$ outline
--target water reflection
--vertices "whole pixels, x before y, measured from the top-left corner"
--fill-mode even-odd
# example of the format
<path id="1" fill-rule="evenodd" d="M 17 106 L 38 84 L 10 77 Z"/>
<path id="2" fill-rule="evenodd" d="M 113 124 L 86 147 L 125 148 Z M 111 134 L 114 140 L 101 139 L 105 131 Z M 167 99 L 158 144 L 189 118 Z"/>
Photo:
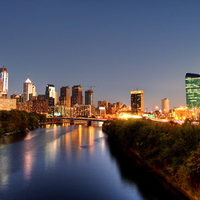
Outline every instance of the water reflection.
<path id="1" fill-rule="evenodd" d="M 24 158 L 24 176 L 26 181 L 29 181 L 31 178 L 31 174 L 33 166 L 34 161 L 35 160 L 33 155 L 32 157 L 32 153 L 28 152 L 30 153 L 25 153 Z"/>
<path id="2" fill-rule="evenodd" d="M 80 125 L 68 125 L 64 126 L 49 126 L 30 132 L 19 140 L 8 142 L 4 144 L 0 150 L 0 199 L 7 200 L 20 200 L 24 199 L 33 200 L 41 200 L 45 199 L 52 200 L 68 199 L 72 200 L 83 199 L 110 199 L 119 200 L 123 199 L 130 200 L 167 200 L 165 199 L 176 200 L 169 196 L 156 180 L 152 179 L 146 172 L 129 159 L 123 156 L 120 151 L 107 140 L 100 127 L 88 126 L 84 124 Z"/>
<path id="3" fill-rule="evenodd" d="M 118 166 L 119 172 L 123 181 L 126 185 L 130 186 L 130 184 L 135 186 L 137 183 L 137 188 L 138 188 L 141 195 L 144 199 L 149 200 L 189 200 L 186 197 L 173 190 L 170 186 L 163 182 L 160 178 L 153 174 L 149 172 L 141 165 L 139 161 L 138 161 L 132 157 L 131 158 L 127 156 L 117 147 L 115 143 L 108 138 L 107 142 L 110 152 L 111 155 L 116 162 Z"/>
<path id="4" fill-rule="evenodd" d="M 6 155 L 1 155 L 0 158 L 0 165 L 1 163 L 0 172 L 0 187 L 1 185 L 2 189 L 5 189 L 5 187 L 8 183 L 8 176 L 9 178 L 8 173 L 9 175 L 8 171 L 9 167 L 8 158 Z"/>

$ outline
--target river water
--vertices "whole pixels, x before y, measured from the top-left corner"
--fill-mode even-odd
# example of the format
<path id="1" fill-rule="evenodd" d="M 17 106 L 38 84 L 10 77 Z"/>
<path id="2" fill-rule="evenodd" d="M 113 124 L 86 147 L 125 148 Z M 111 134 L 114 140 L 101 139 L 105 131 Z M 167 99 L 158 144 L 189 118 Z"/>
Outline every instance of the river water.
<path id="1" fill-rule="evenodd" d="M 182 199 L 167 187 L 162 185 L 158 180 L 137 165 L 131 160 L 122 155 L 114 145 L 108 141 L 107 137 L 102 131 L 101 123 L 89 127 L 83 124 L 81 125 L 49 126 L 45 128 L 40 128 L 23 135 L 13 136 L 8 136 L 0 139 L 0 200 L 86 200 L 165 200 L 177 200 Z"/>

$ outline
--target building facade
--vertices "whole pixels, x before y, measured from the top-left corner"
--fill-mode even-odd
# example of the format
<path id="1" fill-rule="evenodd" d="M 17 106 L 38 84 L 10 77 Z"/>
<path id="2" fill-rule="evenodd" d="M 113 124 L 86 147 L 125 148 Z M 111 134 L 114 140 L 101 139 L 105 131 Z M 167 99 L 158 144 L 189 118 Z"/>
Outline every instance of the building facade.
<path id="1" fill-rule="evenodd" d="M 52 84 L 47 84 L 45 92 L 45 98 L 48 99 L 49 103 L 49 106 L 54 106 L 56 101 L 56 95 L 55 86 Z"/>
<path id="2" fill-rule="evenodd" d="M 0 110 L 5 110 L 10 111 L 8 110 L 16 109 L 16 99 L 6 99 L 0 98 Z"/>
<path id="3" fill-rule="evenodd" d="M 98 100 L 98 107 L 103 107 L 108 108 L 108 101 L 104 100 L 100 100 L 99 102 Z"/>
<path id="4" fill-rule="evenodd" d="M 131 91 L 131 111 L 136 114 L 138 114 L 144 112 L 144 91 L 140 90 L 135 90 L 137 91 Z"/>
<path id="5" fill-rule="evenodd" d="M 163 113 L 168 113 L 170 109 L 169 106 L 169 99 L 167 98 L 165 98 L 161 100 L 161 108 Z"/>
<path id="6" fill-rule="evenodd" d="M 188 73 L 186 73 L 185 77 L 185 81 L 186 97 L 186 104 L 188 108 L 200 108 L 200 74 Z"/>
<path id="7" fill-rule="evenodd" d="M 72 107 L 76 105 L 83 105 L 83 101 L 82 90 L 82 86 L 80 85 L 74 85 L 72 88 L 71 104 L 71 108 Z"/>
<path id="8" fill-rule="evenodd" d="M 3 67 L 1 68 L 0 69 L 0 97 L 7 97 L 8 93 L 8 73 L 7 68 Z"/>
<path id="9" fill-rule="evenodd" d="M 23 101 L 28 101 L 34 99 L 32 98 L 36 96 L 36 88 L 34 84 L 33 84 L 29 78 L 23 83 Z"/>
<path id="10" fill-rule="evenodd" d="M 60 88 L 60 99 L 59 97 L 60 105 L 62 105 L 68 107 L 72 106 L 71 105 L 70 89 L 68 86 L 64 86 Z"/>
<path id="11" fill-rule="evenodd" d="M 86 90 L 85 93 L 85 105 L 93 105 L 93 90 Z"/>

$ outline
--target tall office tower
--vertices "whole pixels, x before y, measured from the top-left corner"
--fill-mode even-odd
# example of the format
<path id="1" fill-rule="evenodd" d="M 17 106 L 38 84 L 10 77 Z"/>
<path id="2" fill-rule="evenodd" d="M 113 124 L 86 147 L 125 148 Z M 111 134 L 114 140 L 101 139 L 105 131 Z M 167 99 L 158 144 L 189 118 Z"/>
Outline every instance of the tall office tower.
<path id="1" fill-rule="evenodd" d="M 93 90 L 86 90 L 85 93 L 85 105 L 93 105 Z"/>
<path id="2" fill-rule="evenodd" d="M 71 105 L 70 89 L 68 86 L 64 86 L 60 88 L 60 96 L 59 101 L 60 99 L 60 104 L 66 106 L 66 107 L 70 107 Z"/>
<path id="3" fill-rule="evenodd" d="M 200 108 L 200 74 L 188 73 L 186 73 L 185 78 L 186 97 L 186 104 L 188 108 Z"/>
<path id="4" fill-rule="evenodd" d="M 131 91 L 131 108 L 132 112 L 138 114 L 140 112 L 144 112 L 144 91 L 138 90 L 134 91 Z"/>
<path id="5" fill-rule="evenodd" d="M 0 69 L 0 97 L 7 97 L 8 93 L 8 73 L 7 68 L 3 67 L 1 68 Z"/>
<path id="6" fill-rule="evenodd" d="M 45 98 L 49 100 L 49 106 L 54 106 L 55 105 L 56 95 L 55 86 L 52 84 L 47 84 L 45 94 Z"/>
<path id="7" fill-rule="evenodd" d="M 32 87 L 33 89 L 32 90 L 33 96 L 37 96 L 36 87 L 33 83 Z"/>
<path id="8" fill-rule="evenodd" d="M 165 98 L 161 100 L 161 104 L 162 112 L 164 113 L 168 113 L 169 111 L 169 99 L 167 98 Z"/>
<path id="9" fill-rule="evenodd" d="M 33 84 L 29 78 L 27 78 L 27 79 L 23 84 L 23 101 L 27 101 L 32 100 L 35 95 L 36 97 L 36 88 L 34 84 Z"/>
<path id="10" fill-rule="evenodd" d="M 82 86 L 80 85 L 74 85 L 72 88 L 71 104 L 71 108 L 72 107 L 77 104 L 79 105 L 83 105 L 83 101 L 82 90 Z"/>

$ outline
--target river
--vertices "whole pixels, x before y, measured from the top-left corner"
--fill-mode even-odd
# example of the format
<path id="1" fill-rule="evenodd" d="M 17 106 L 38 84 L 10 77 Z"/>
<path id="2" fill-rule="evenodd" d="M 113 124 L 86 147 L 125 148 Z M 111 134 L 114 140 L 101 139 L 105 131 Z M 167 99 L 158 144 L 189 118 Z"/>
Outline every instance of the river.
<path id="1" fill-rule="evenodd" d="M 178 200 L 182 198 L 162 184 L 158 180 L 141 168 L 136 165 L 133 161 L 121 154 L 115 146 L 108 141 L 107 137 L 102 131 L 101 123 L 89 127 L 86 125 L 67 125 L 63 126 L 49 126 L 32 131 L 28 133 L 15 136 L 8 136 L 0 139 L 0 200 L 93 200 L 170 200 Z"/>

